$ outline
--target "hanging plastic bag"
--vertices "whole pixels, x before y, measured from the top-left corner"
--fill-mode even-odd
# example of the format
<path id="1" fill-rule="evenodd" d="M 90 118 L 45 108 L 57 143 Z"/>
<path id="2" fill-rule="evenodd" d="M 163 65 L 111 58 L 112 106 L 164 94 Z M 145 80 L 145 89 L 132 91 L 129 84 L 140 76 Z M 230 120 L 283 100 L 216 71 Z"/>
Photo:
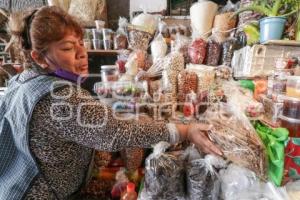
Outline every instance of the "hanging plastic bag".
<path id="1" fill-rule="evenodd" d="M 197 39 L 192 42 L 191 45 L 188 50 L 189 58 L 191 63 L 196 64 L 200 64 L 204 63 L 204 62 L 206 55 L 206 53 L 207 41 L 201 38 L 199 39 Z"/>
<path id="2" fill-rule="evenodd" d="M 164 28 L 165 28 L 166 24 L 165 22 L 161 21 L 159 24 L 159 30 L 158 34 L 152 42 L 151 45 L 151 52 L 153 57 L 153 61 L 155 62 L 159 59 L 163 58 L 166 55 L 168 47 L 163 37 L 162 33 Z"/>
<path id="3" fill-rule="evenodd" d="M 214 31 L 212 35 L 209 39 L 208 37 L 206 56 L 206 64 L 210 66 L 216 66 L 220 63 L 219 62 L 221 56 L 222 46 L 221 44 L 215 36 L 215 35 Z"/>
<path id="4" fill-rule="evenodd" d="M 201 156 L 194 148 L 190 147 L 185 151 L 189 151 L 185 154 L 189 155 L 188 160 L 186 173 L 187 185 L 187 196 L 189 200 L 218 200 L 220 193 L 220 181 L 218 177 L 218 169 L 222 168 L 226 166 L 226 162 L 221 158 L 210 155 L 205 156 L 205 158 L 201 158 Z"/>
<path id="5" fill-rule="evenodd" d="M 238 193 L 249 188 L 255 184 L 258 180 L 254 172 L 242 167 L 240 167 L 234 164 L 230 164 L 227 168 L 220 171 L 221 186 L 222 192 L 222 198 L 225 200 L 233 200 L 237 193 Z"/>
<path id="6" fill-rule="evenodd" d="M 176 36 L 173 47 L 172 51 L 176 51 L 181 53 L 182 54 L 184 58 L 184 62 L 185 64 L 189 63 L 189 55 L 188 50 L 191 43 L 191 39 L 185 36 L 178 34 L 176 34 Z"/>
<path id="7" fill-rule="evenodd" d="M 182 154 L 177 155 L 166 151 L 170 144 L 165 142 L 160 142 L 154 146 L 153 153 L 149 155 L 145 162 L 145 176 L 144 187 L 138 199 L 147 200 L 154 199 L 175 200 L 184 199 L 184 170 Z"/>
<path id="8" fill-rule="evenodd" d="M 128 37 L 126 31 L 125 31 L 128 24 L 128 22 L 126 18 L 120 17 L 119 20 L 119 27 L 117 31 L 116 30 L 116 35 L 114 37 L 114 49 L 116 50 L 127 49 L 128 43 Z"/>

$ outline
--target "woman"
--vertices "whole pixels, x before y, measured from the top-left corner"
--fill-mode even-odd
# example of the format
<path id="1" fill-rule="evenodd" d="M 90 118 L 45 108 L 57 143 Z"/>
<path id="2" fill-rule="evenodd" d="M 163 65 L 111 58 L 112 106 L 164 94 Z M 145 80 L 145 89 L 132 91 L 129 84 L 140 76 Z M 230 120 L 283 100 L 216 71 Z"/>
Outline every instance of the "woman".
<path id="1" fill-rule="evenodd" d="M 136 121 L 119 121 L 114 118 L 112 112 L 98 101 L 91 98 L 88 92 L 74 85 L 79 77 L 88 77 L 88 63 L 87 52 L 83 45 L 83 33 L 78 23 L 62 10 L 56 7 L 43 7 L 24 18 L 18 15 L 12 16 L 9 24 L 10 30 L 14 37 L 19 39 L 25 55 L 31 64 L 31 68 L 16 76 L 10 81 L 8 90 L 0 105 L 1 132 L 0 137 L 0 200 L 14 199 L 67 199 L 75 193 L 84 182 L 92 156 L 92 149 L 108 151 L 117 151 L 123 148 L 133 146 L 148 147 L 160 141 L 167 141 L 173 143 L 188 139 L 205 152 L 222 155 L 220 151 L 213 145 L 202 131 L 209 128 L 203 125 L 166 124 L 157 122 L 151 123 L 144 123 Z"/>

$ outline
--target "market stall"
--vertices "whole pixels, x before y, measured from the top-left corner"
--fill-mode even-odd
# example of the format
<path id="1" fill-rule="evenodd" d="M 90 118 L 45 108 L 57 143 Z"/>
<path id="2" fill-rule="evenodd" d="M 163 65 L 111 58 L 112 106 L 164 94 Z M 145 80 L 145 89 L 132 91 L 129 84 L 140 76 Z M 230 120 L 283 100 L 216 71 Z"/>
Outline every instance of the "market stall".
<path id="1" fill-rule="evenodd" d="M 300 70 L 299 11 L 300 3 L 296 0 L 274 0 L 266 1 L 242 0 L 235 4 L 229 0 L 225 6 L 219 6 L 210 0 L 199 0 L 190 7 L 190 16 L 182 17 L 169 17 L 143 12 L 130 20 L 120 17 L 117 30 L 110 29 L 104 21 L 96 20 L 94 25 L 96 9 L 93 15 L 75 6 L 70 5 L 71 13 L 86 23 L 84 43 L 90 57 L 96 60 L 100 57 L 110 56 L 114 65 L 102 65 L 100 73 L 101 81 L 95 83 L 93 89 L 99 101 L 111 107 L 114 112 L 114 116 L 120 120 L 159 121 L 189 123 L 204 123 L 212 127 L 207 132 L 208 137 L 223 151 L 223 156 L 206 155 L 187 141 L 173 145 L 163 142 L 154 145 L 152 149 L 127 148 L 117 152 L 96 151 L 91 181 L 81 191 L 82 198 L 99 199 L 125 199 L 202 200 L 236 200 L 241 199 L 300 200 Z M 89 9 L 100 7 L 94 0 Z"/>

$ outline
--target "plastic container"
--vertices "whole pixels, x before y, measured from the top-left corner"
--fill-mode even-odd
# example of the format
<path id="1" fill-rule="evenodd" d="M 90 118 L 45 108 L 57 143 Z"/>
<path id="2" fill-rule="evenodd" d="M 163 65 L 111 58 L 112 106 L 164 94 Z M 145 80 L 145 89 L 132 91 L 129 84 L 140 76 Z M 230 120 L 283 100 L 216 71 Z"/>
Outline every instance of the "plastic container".
<path id="1" fill-rule="evenodd" d="M 266 17 L 260 20 L 260 43 L 263 43 L 269 40 L 279 40 L 282 38 L 284 27 L 286 22 L 286 18 L 284 17 Z"/>
<path id="2" fill-rule="evenodd" d="M 288 78 L 287 76 L 287 81 L 286 92 L 287 96 L 298 98 L 300 99 L 300 76 L 289 76 Z"/>
<path id="3" fill-rule="evenodd" d="M 286 96 L 286 97 L 283 98 L 283 110 L 282 115 L 286 117 L 298 119 L 300 119 L 300 99 Z"/>
<path id="4" fill-rule="evenodd" d="M 101 49 L 101 40 L 99 39 L 94 39 L 92 40 L 93 42 L 93 49 L 96 50 Z"/>
<path id="5" fill-rule="evenodd" d="M 84 47 L 88 50 L 92 49 L 91 48 L 91 40 L 89 39 L 84 39 L 83 43 L 84 41 Z"/>
<path id="6" fill-rule="evenodd" d="M 105 65 L 101 66 L 101 78 L 102 82 L 106 82 L 117 81 L 119 77 L 119 74 L 117 66 L 113 65 Z"/>
<path id="7" fill-rule="evenodd" d="M 289 131 L 289 137 L 300 137 L 300 121 L 299 119 L 289 118 L 282 115 L 279 117 L 281 121 L 281 127 L 287 128 Z"/>
<path id="8" fill-rule="evenodd" d="M 137 198 L 137 194 L 135 190 L 135 184 L 131 182 L 130 182 L 127 184 L 126 191 L 123 195 L 122 193 L 121 200 L 136 200 Z"/>

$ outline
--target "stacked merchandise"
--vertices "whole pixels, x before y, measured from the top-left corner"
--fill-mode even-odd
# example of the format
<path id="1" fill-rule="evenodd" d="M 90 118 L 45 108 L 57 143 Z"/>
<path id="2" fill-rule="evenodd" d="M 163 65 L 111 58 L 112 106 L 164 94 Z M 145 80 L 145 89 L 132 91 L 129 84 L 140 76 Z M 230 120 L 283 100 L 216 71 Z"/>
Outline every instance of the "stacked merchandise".
<path id="1" fill-rule="evenodd" d="M 251 69 L 253 62 L 238 65 L 250 67 L 249 70 L 236 68 L 237 58 L 236 54 L 250 48 L 247 44 L 258 42 L 249 36 L 249 27 L 245 15 L 236 17 L 234 13 L 239 7 L 229 1 L 226 6 L 218 10 L 218 6 L 210 1 L 200 1 L 191 6 L 191 15 L 202 15 L 201 11 L 211 9 L 209 15 L 202 18 L 191 17 L 192 37 L 180 33 L 172 37 L 173 41 L 169 43 L 165 41 L 167 26 L 155 16 L 145 13 L 136 16 L 124 31 L 128 38 L 129 50 L 121 52 L 114 68 L 117 72 L 113 80 L 95 84 L 95 90 L 101 100 L 107 100 L 117 115 L 127 119 L 133 117 L 140 120 L 146 116 L 147 120 L 163 120 L 171 122 L 199 122 L 208 124 L 212 127 L 207 133 L 210 138 L 224 153 L 224 158 L 213 158 L 209 155 L 203 155 L 191 146 L 180 144 L 176 147 L 163 143 L 156 144 L 152 154 L 146 158 L 143 188 L 139 195 L 140 199 L 240 199 L 248 198 L 286 199 L 288 193 L 282 188 L 276 188 L 289 181 L 293 184 L 299 177 L 298 147 L 299 127 L 299 80 L 297 76 L 298 62 L 294 55 L 276 60 L 276 67 L 260 70 L 253 76 Z M 144 149 L 125 149 L 121 154 L 127 175 L 136 174 L 143 161 Z M 132 178 L 121 180 L 122 192 Z M 243 179 L 237 181 L 235 173 L 243 175 Z M 284 128 L 275 129 L 268 127 L 275 124 Z M 239 57 L 241 64 L 247 56 Z M 259 52 L 259 47 L 265 47 L 264 45 L 254 46 Z M 234 77 L 245 79 L 237 82 Z M 238 18 L 245 21 L 237 23 Z M 269 63 L 255 63 L 264 65 Z M 250 19 L 256 19 L 258 15 Z M 252 55 L 249 59 L 254 59 Z"/>

